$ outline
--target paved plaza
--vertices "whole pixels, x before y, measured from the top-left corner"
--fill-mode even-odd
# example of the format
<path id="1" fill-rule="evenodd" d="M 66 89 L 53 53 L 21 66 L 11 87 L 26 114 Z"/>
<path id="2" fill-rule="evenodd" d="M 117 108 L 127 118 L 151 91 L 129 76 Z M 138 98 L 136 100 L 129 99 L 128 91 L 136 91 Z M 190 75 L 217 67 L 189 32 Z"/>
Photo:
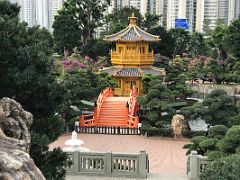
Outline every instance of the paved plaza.
<path id="1" fill-rule="evenodd" d="M 157 174 L 169 174 L 174 175 L 185 176 L 186 172 L 186 165 L 187 157 L 185 154 L 186 150 L 182 148 L 184 144 L 189 143 L 189 139 L 182 139 L 176 140 L 172 138 L 150 137 L 141 136 L 137 135 L 114 135 L 92 134 L 78 134 L 78 138 L 84 141 L 83 147 L 90 149 L 90 151 L 104 152 L 109 151 L 116 152 L 135 153 L 139 153 L 139 151 L 144 150 L 148 152 L 150 163 L 150 173 Z M 50 149 L 54 147 L 65 147 L 64 142 L 71 138 L 71 134 L 67 134 L 62 136 L 57 140 L 50 145 Z"/>

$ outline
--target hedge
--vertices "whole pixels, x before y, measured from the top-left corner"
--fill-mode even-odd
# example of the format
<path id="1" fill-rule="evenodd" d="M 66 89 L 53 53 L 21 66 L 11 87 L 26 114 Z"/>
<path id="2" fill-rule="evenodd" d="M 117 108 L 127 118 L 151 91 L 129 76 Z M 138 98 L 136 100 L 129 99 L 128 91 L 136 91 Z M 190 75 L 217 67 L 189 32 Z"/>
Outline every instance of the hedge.
<path id="1" fill-rule="evenodd" d="M 141 133 L 143 134 L 147 133 L 148 136 L 160 136 L 167 137 L 171 137 L 173 136 L 173 132 L 172 128 L 164 128 L 148 127 L 144 127 L 141 129 Z"/>

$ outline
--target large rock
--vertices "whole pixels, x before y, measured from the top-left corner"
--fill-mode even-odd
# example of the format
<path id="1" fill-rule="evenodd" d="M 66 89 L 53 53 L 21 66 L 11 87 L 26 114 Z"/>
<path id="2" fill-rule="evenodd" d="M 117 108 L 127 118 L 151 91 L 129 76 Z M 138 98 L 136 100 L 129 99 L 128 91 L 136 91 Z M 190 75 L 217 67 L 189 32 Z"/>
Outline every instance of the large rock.
<path id="1" fill-rule="evenodd" d="M 9 98 L 4 98 L 0 100 L 0 180 L 46 180 L 39 169 L 38 169 L 29 155 L 30 143 L 30 134 L 28 130 L 32 123 L 33 118 L 31 113 L 25 111 L 20 104 L 13 100 Z"/>
<path id="2" fill-rule="evenodd" d="M 183 130 L 187 127 L 187 123 L 183 115 L 177 114 L 175 115 L 174 115 L 171 123 L 173 131 L 174 137 L 177 138 L 181 137 L 182 135 Z"/>

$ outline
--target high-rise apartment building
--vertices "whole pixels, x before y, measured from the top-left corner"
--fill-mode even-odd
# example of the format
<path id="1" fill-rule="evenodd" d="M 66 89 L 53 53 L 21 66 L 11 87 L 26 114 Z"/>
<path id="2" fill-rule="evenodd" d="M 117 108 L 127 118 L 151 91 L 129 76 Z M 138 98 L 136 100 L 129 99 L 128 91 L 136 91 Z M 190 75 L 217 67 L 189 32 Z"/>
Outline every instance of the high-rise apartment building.
<path id="1" fill-rule="evenodd" d="M 111 4 L 109 8 L 108 9 L 108 13 L 110 13 L 115 9 L 119 10 L 120 9 L 124 7 L 133 7 L 139 10 L 143 16 L 148 10 L 148 1 L 150 0 L 112 0 L 110 4 Z"/>
<path id="2" fill-rule="evenodd" d="M 170 29 L 175 27 L 175 19 L 178 18 L 186 18 L 186 0 L 168 0 L 167 15 L 167 29 Z"/>
<path id="3" fill-rule="evenodd" d="M 229 0 L 229 9 L 228 20 L 228 24 L 230 24 L 232 20 L 239 18 L 240 12 L 240 1 L 238 0 Z"/>
<path id="4" fill-rule="evenodd" d="M 221 22 L 225 24 L 229 24 L 228 23 L 229 16 L 231 12 L 230 13 L 229 2 L 230 4 L 231 0 L 219 0 L 218 3 L 218 16 L 219 22 Z"/>
<path id="5" fill-rule="evenodd" d="M 20 19 L 28 23 L 28 26 L 32 27 L 33 26 L 37 25 L 36 16 L 36 1 L 34 0 L 10 0 L 11 3 L 16 3 L 21 6 L 20 14 L 19 15 Z"/>
<path id="6" fill-rule="evenodd" d="M 196 29 L 196 10 L 197 2 L 194 0 L 187 0 L 186 3 L 186 19 L 189 25 L 189 29 L 191 32 Z"/>
<path id="7" fill-rule="evenodd" d="M 50 28 L 50 24 L 49 19 L 50 18 L 49 14 L 50 10 L 50 6 L 49 6 L 51 2 L 51 0 L 36 0 L 36 19 L 37 23 L 40 27 L 44 27 L 48 29 Z"/>
<path id="8" fill-rule="evenodd" d="M 209 26 L 212 29 L 214 29 L 218 23 L 230 24 L 232 20 L 236 19 L 239 17 L 240 11 L 239 12 L 240 6 L 240 1 L 238 0 L 195 0 L 196 2 L 196 27 L 195 31 L 202 32 L 203 32 L 203 28 L 204 24 Z"/>
<path id="9" fill-rule="evenodd" d="M 133 7 L 141 11 L 141 0 L 129 0 L 129 7 Z"/>
<path id="10" fill-rule="evenodd" d="M 46 28 L 50 31 L 52 32 L 52 25 L 54 20 L 54 16 L 57 15 L 57 11 L 61 9 L 63 5 L 64 0 L 8 0 L 12 3 L 16 3 L 21 6 L 20 15 L 19 14 L 20 20 L 27 22 L 29 27 L 35 26 L 38 25 L 41 27 L 45 27 Z"/>
<path id="11" fill-rule="evenodd" d="M 160 24 L 164 26 L 168 29 L 175 28 L 175 18 L 186 18 L 189 25 L 189 30 L 194 31 L 203 32 L 204 25 L 208 24 L 210 28 L 214 29 L 219 21 L 226 24 L 230 24 L 232 20 L 238 18 L 240 14 L 240 0 L 112 0 L 111 5 L 106 13 L 111 13 L 113 9 L 119 9 L 125 7 L 134 7 L 140 10 L 141 14 L 144 15 L 148 12 L 155 14 L 161 15 Z M 46 27 L 48 30 L 52 31 L 52 25 L 54 20 L 54 16 L 57 15 L 57 11 L 61 9 L 65 0 L 8 0 L 13 3 L 18 3 L 21 7 L 20 15 L 20 19 L 28 23 L 29 27 L 39 25 L 42 27 Z"/>
<path id="12" fill-rule="evenodd" d="M 213 29 L 215 28 L 218 21 L 219 20 L 218 15 L 218 4 L 219 0 L 205 0 L 204 5 L 204 23 L 208 25 L 209 27 L 209 28 Z"/>
<path id="13" fill-rule="evenodd" d="M 62 9 L 64 1 L 65 0 L 49 0 L 49 22 L 50 26 L 49 29 L 51 33 L 53 31 L 52 26 L 52 25 L 54 21 L 54 17 L 57 15 L 58 11 L 58 10 Z"/>

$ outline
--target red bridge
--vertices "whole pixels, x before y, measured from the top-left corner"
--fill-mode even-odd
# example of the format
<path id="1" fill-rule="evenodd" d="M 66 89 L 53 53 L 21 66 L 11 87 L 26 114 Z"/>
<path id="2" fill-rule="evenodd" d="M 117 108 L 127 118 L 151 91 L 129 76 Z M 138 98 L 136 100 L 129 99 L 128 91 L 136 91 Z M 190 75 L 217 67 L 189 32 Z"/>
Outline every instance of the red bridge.
<path id="1" fill-rule="evenodd" d="M 138 94 L 136 86 L 135 86 L 131 89 L 130 93 L 130 97 L 115 97 L 113 92 L 111 88 L 107 88 L 102 91 L 99 96 L 95 107 L 94 108 L 94 112 L 93 114 L 85 115 L 81 115 L 80 118 L 80 126 L 85 126 L 89 127 L 94 126 L 101 126 L 105 127 L 109 126 L 114 127 L 120 127 L 137 128 L 139 122 L 139 118 L 137 114 L 138 106 L 136 99 L 138 96 Z"/>

